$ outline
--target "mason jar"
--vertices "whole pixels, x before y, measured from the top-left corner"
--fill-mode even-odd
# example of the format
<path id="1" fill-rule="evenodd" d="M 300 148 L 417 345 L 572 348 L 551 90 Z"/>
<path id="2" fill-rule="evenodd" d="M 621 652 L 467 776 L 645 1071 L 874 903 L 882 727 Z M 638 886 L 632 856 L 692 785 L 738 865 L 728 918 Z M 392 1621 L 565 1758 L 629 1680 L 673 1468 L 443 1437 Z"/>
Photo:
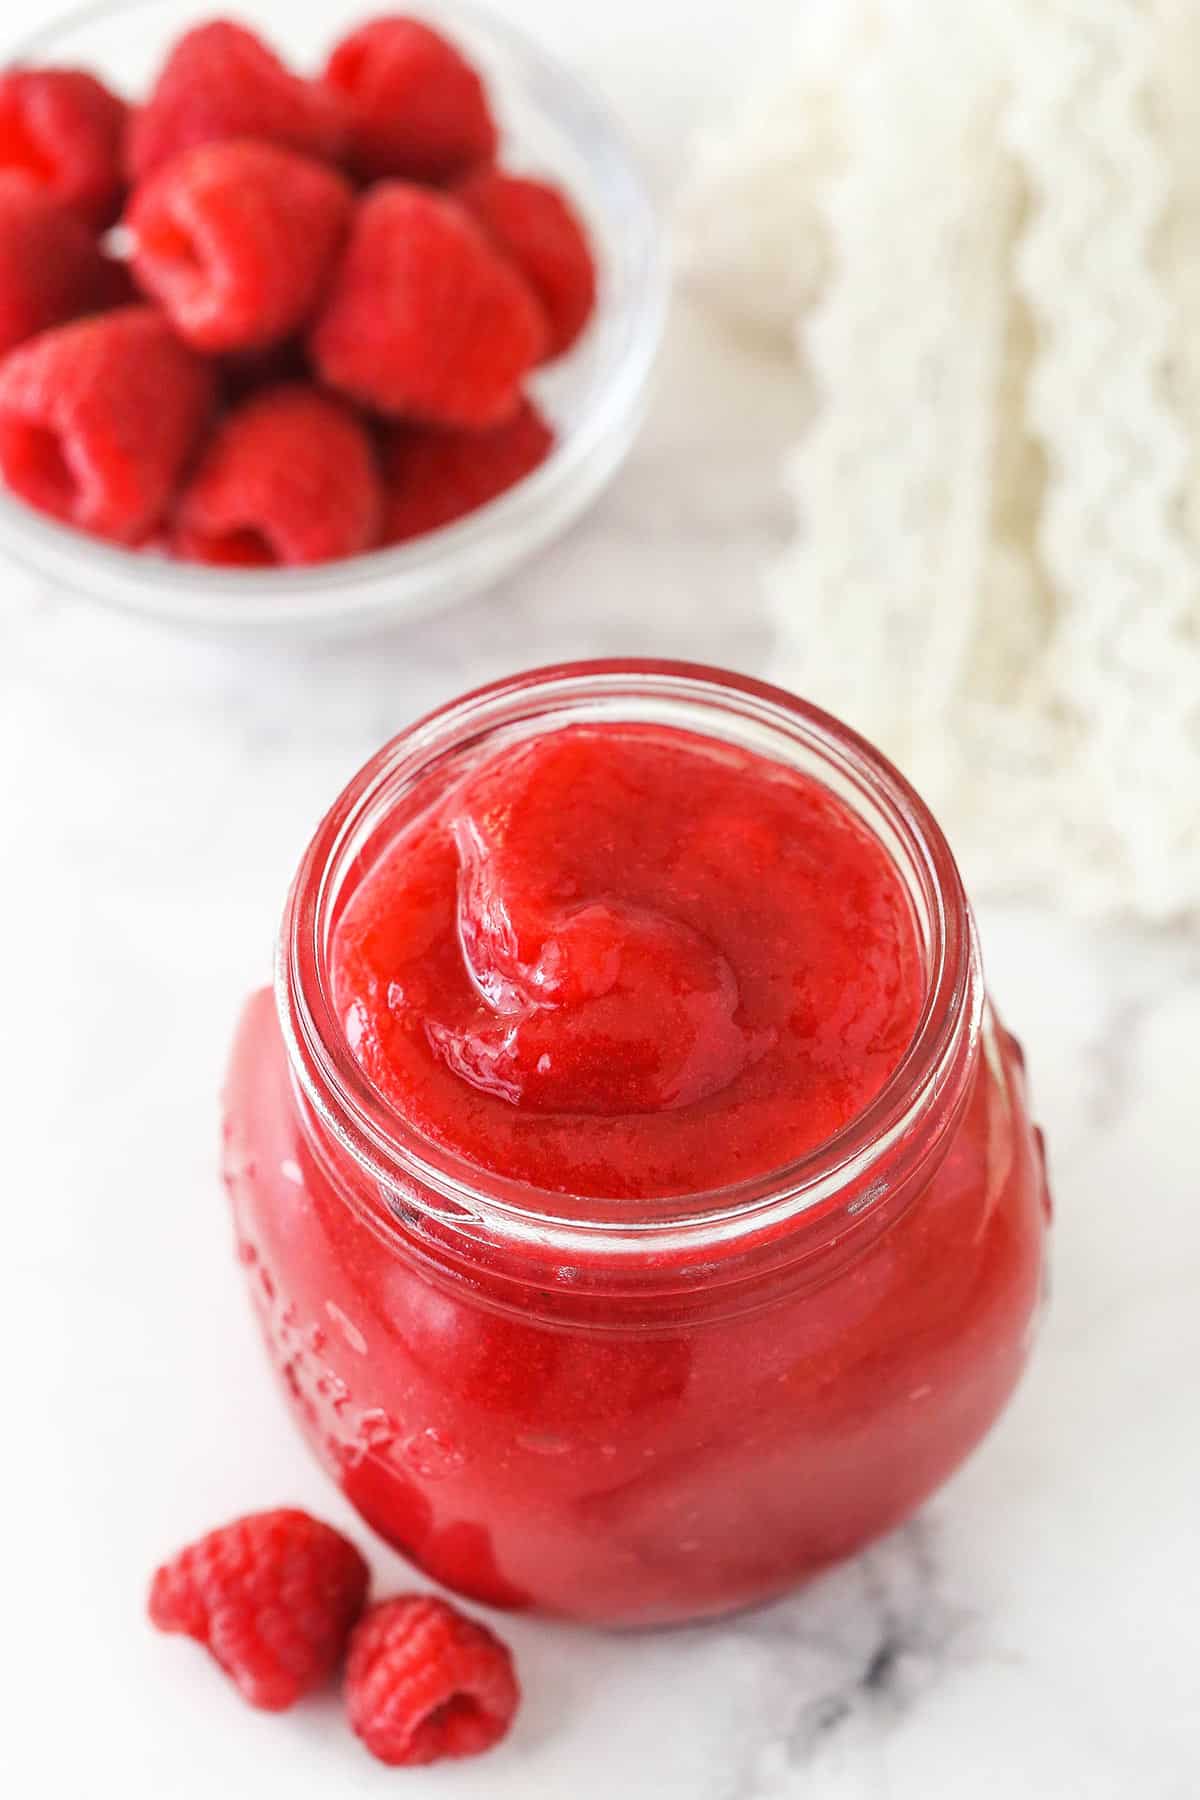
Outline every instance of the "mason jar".
<path id="1" fill-rule="evenodd" d="M 948 845 L 921 800 L 887 761 L 850 730 L 790 695 L 732 674 L 670 662 L 572 664 L 503 681 L 448 705 L 394 738 L 351 781 L 314 833 L 285 906 L 274 987 L 249 999 L 237 1035 L 225 1095 L 225 1169 L 240 1256 L 266 1344 L 294 1418 L 331 1475 L 371 1527 L 435 1579 L 479 1601 L 612 1625 L 644 1625 L 717 1614 L 777 1595 L 899 1524 L 953 1472 L 997 1419 L 1024 1368 L 1038 1314 L 1049 1207 L 1039 1135 L 1030 1121 L 1020 1050 L 988 1004 L 971 910 Z M 829 1140 L 785 1167 L 704 1193 L 651 1195 L 642 1205 L 535 1189 L 429 1142 L 387 1102 L 353 1057 L 330 987 L 330 943 L 348 903 L 396 834 L 500 746 L 574 725 L 618 721 L 678 729 L 759 754 L 824 783 L 884 849 L 912 905 L 924 984 L 918 1025 L 897 1067 L 868 1105 Z"/>

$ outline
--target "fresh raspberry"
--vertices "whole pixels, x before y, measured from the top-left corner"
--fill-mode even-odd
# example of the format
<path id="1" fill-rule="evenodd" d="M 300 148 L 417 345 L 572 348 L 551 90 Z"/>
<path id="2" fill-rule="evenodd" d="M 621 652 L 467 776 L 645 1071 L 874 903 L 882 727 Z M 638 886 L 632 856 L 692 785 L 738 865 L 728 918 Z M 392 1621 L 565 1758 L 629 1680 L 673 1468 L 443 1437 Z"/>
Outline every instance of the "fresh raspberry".
<path id="1" fill-rule="evenodd" d="M 0 355 L 37 333 L 106 305 L 115 267 L 102 254 L 91 232 L 78 217 L 48 197 L 46 191 L 24 176 L 0 172 Z"/>
<path id="2" fill-rule="evenodd" d="M 222 420 L 176 504 L 174 546 L 177 554 L 210 563 L 262 567 L 316 563 L 360 554 L 378 542 L 382 492 L 367 429 L 344 404 L 304 383 L 293 383 L 260 390 Z"/>
<path id="3" fill-rule="evenodd" d="M 331 1527 L 298 1510 L 282 1509 L 242 1517 L 189 1545 L 157 1570 L 151 1585 L 148 1608 L 151 1621 L 160 1631 L 186 1634 L 204 1645 L 251 1705 L 270 1711 L 284 1710 L 332 1676 L 365 1600 L 369 1577 L 367 1565 L 355 1546 Z"/>
<path id="4" fill-rule="evenodd" d="M 363 25 L 335 46 L 326 68 L 326 83 L 344 99 L 351 162 L 365 179 L 394 176 L 433 183 L 451 179 L 496 154 L 497 132 L 481 77 L 453 44 L 427 25 L 411 18 L 386 16 Z"/>
<path id="5" fill-rule="evenodd" d="M 593 310 L 596 296 L 596 272 L 587 234 L 579 217 L 559 190 L 546 183 L 484 168 L 469 176 L 456 190 L 456 196 L 481 225 L 492 241 L 514 261 L 544 308 L 549 326 L 548 358 L 562 354 L 576 341 Z"/>
<path id="6" fill-rule="evenodd" d="M 310 339 L 310 350 L 324 380 L 380 411 L 468 429 L 484 429 L 513 415 L 519 404 L 521 383 L 544 349 L 545 323 L 540 308 L 515 270 L 491 246 L 457 202 L 403 183 L 383 183 L 360 201 L 345 251 Z"/>
<path id="7" fill-rule="evenodd" d="M 220 19 L 190 31 L 177 41 L 146 104 L 133 115 L 127 141 L 127 160 L 132 178 L 140 181 L 172 156 L 202 143 L 231 138 L 254 138 L 323 157 L 336 157 L 342 141 L 341 107 L 335 95 L 320 84 L 306 81 L 290 72 L 272 50 L 247 28 Z"/>
<path id="8" fill-rule="evenodd" d="M 201 437 L 213 400 L 214 378 L 210 370 L 174 337 L 164 318 L 150 307 L 128 307 L 45 331 L 10 353 L 0 367 L 0 471 L 11 488 L 33 506 L 82 529 L 124 543 L 140 543 L 160 520 L 184 467 Z"/>
<path id="9" fill-rule="evenodd" d="M 133 238 L 132 265 L 140 285 L 164 307 L 181 337 L 202 350 L 265 349 L 285 338 L 306 320 L 319 299 L 353 211 L 350 186 L 335 170 L 298 153 L 269 144 L 234 140 L 201 145 L 172 159 L 137 189 L 125 219 Z"/>
<path id="10" fill-rule="evenodd" d="M 123 188 L 121 155 L 127 110 L 124 103 L 92 75 L 78 70 L 14 68 L 0 75 L 0 168 L 19 171 L 33 178 L 54 200 L 69 206 L 94 227 L 107 227 L 119 211 Z"/>
<path id="11" fill-rule="evenodd" d="M 367 1611 L 351 1637 L 346 1676 L 346 1699 L 351 1727 L 375 1757 L 392 1766 L 410 1766 L 483 1753 L 507 1734 L 521 1697 L 510 1651 L 491 1632 L 436 1596 L 414 1595 L 383 1602 Z"/>
<path id="12" fill-rule="evenodd" d="M 388 438 L 384 455 L 384 542 L 399 543 L 437 529 L 476 510 L 518 483 L 546 458 L 554 442 L 554 433 L 533 405 L 526 400 L 514 418 L 486 433 L 470 434 L 397 426 Z"/>

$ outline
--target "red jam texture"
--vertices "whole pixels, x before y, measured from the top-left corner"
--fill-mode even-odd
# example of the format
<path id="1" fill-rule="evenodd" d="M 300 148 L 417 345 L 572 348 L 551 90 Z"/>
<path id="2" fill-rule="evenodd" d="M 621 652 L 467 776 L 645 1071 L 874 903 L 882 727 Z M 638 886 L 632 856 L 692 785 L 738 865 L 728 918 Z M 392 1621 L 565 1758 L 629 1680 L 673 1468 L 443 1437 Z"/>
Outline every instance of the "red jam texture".
<path id="1" fill-rule="evenodd" d="M 776 1595 L 902 1521 L 967 1456 L 1003 1407 L 1025 1362 L 1040 1292 L 1046 1194 L 1017 1048 L 988 1014 L 958 1109 L 925 1141 L 901 1198 L 833 1230 L 828 1256 L 767 1262 L 733 1294 L 719 1264 L 652 1267 L 653 1286 L 632 1296 L 583 1252 L 568 1282 L 504 1269 L 485 1236 L 460 1234 L 457 1262 L 429 1232 L 417 1195 L 386 1197 L 339 1145 L 293 1082 L 270 994 L 252 999 L 238 1035 L 226 1095 L 226 1169 L 241 1258 L 270 1351 L 301 1429 L 364 1518 L 436 1579 L 478 1600 L 611 1624 L 651 1624 L 717 1613 Z M 888 858 L 824 787 L 772 764 L 677 732 L 575 728 L 490 755 L 402 825 L 348 900 L 332 946 L 330 974 L 352 1045 L 383 1100 L 418 1131 L 489 1169 L 630 1204 L 762 1172 L 820 1143 L 875 1096 L 904 1052 L 923 996 L 915 923 Z"/>
<path id="2" fill-rule="evenodd" d="M 400 834 L 351 899 L 333 945 L 333 989 L 351 1048 L 385 1099 L 414 1129 L 486 1169 L 548 1189 L 636 1198 L 691 1193 L 769 1171 L 817 1147 L 860 1112 L 894 1070 L 912 1036 L 924 996 L 915 921 L 898 875 L 881 846 L 822 783 L 756 755 L 673 730 L 617 725 L 562 729 L 494 755 Z"/>

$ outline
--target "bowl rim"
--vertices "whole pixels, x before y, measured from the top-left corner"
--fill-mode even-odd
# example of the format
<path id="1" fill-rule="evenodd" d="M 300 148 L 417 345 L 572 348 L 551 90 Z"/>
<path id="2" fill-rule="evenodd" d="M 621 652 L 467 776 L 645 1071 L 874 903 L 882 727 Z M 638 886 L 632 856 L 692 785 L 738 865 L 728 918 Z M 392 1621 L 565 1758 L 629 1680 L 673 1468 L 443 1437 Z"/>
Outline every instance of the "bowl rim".
<path id="1" fill-rule="evenodd" d="M 360 615 L 386 615 L 396 623 L 434 611 L 502 575 L 567 526 L 617 470 L 640 420 L 667 313 L 668 265 L 660 222 L 638 164 L 608 109 L 588 85 L 519 27 L 476 0 L 416 0 L 412 10 L 453 33 L 456 24 L 492 42 L 512 63 L 534 96 L 557 95 L 554 116 L 577 150 L 612 190 L 604 210 L 620 219 L 625 291 L 607 302 L 603 288 L 588 334 L 601 333 L 593 393 L 545 462 L 508 491 L 466 517 L 405 544 L 301 568 L 244 570 L 182 561 L 106 542 L 39 512 L 0 486 L 0 551 L 26 572 L 91 600 L 161 623 L 224 630 L 331 624 Z M 141 11 L 192 10 L 190 0 L 82 0 L 14 39 L 0 39 L 0 62 L 47 61 L 64 35 Z"/>

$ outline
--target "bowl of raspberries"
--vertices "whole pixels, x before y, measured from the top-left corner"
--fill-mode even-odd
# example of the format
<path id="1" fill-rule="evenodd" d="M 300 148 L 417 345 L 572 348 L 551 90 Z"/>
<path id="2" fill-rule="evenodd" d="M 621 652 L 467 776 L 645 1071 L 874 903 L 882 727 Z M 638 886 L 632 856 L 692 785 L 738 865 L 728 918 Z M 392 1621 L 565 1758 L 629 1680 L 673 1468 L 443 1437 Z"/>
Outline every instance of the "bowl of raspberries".
<path id="1" fill-rule="evenodd" d="M 0 70 L 0 551 L 51 586 L 198 631 L 259 635 L 331 632 L 390 623 L 446 605 L 494 582 L 570 523 L 614 471 L 633 439 L 663 321 L 665 277 L 653 210 L 619 135 L 580 83 L 502 21 L 466 5 L 365 18 L 346 0 L 290 14 L 277 0 L 217 19 L 176 0 L 117 0 L 63 19 L 20 46 Z"/>

